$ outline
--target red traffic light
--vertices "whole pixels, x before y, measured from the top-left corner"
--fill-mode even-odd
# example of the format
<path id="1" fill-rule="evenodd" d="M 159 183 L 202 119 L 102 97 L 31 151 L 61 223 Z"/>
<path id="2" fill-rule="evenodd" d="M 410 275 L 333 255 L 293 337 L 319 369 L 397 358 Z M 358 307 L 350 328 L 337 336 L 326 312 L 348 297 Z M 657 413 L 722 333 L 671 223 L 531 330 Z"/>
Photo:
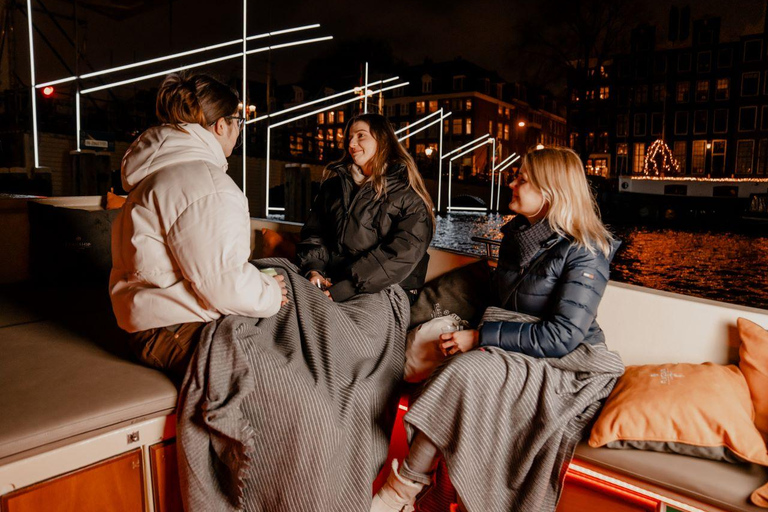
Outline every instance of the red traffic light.
<path id="1" fill-rule="evenodd" d="M 54 93 L 54 87 L 50 86 L 47 86 L 43 88 L 42 93 L 45 97 L 51 97 Z"/>

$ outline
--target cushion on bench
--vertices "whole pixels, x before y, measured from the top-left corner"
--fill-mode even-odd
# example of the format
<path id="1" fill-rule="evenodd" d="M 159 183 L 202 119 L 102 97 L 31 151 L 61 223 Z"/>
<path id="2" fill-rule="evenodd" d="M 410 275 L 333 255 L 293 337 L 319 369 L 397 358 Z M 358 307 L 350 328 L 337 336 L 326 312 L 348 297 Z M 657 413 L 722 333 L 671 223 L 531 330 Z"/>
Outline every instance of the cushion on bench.
<path id="1" fill-rule="evenodd" d="M 632 450 L 615 450 L 604 448 L 591 448 L 585 443 L 579 443 L 574 458 L 575 465 L 582 461 L 598 467 L 670 490 L 676 493 L 727 511 L 765 512 L 765 509 L 754 506 L 748 500 L 751 493 L 768 479 L 768 469 L 757 465 L 741 464 L 731 464 L 674 454 Z"/>
<path id="2" fill-rule="evenodd" d="M 175 409 L 177 392 L 171 381 L 160 372 L 142 366 L 113 354 L 99 347 L 87 338 L 51 321 L 42 321 L 0 328 L 0 408 L 0 459 L 78 435 L 125 422 L 169 414 Z"/>

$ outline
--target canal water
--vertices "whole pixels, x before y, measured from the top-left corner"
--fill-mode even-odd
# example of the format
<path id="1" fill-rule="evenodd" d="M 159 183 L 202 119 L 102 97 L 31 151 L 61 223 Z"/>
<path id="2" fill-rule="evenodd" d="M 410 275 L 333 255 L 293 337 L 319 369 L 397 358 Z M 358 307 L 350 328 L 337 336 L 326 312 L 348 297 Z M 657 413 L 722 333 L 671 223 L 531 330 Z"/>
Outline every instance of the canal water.
<path id="1" fill-rule="evenodd" d="M 612 263 L 611 274 L 612 280 L 663 290 L 754 307 L 768 309 L 768 235 L 763 234 L 646 227 L 611 226 L 611 230 L 624 242 Z M 471 241 L 473 236 L 501 239 L 499 228 L 510 219 L 510 215 L 455 213 L 438 217 L 434 246 L 477 254 L 485 254 L 485 246 Z"/>

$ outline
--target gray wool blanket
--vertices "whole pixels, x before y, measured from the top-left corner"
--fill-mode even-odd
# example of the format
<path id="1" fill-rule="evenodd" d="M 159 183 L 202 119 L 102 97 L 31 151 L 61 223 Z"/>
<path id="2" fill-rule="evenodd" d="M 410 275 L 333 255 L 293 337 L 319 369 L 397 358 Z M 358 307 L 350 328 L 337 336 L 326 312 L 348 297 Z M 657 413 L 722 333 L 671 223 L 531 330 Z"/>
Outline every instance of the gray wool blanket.
<path id="1" fill-rule="evenodd" d="M 568 464 L 578 443 L 593 417 L 623 371 L 623 365 L 618 355 L 607 350 L 605 344 L 583 345 L 561 359 L 539 359 L 493 347 L 469 352 L 450 358 L 434 372 L 404 418 L 411 436 L 416 428 L 424 432 L 442 452 L 445 464 L 439 470 L 435 487 L 421 502 L 422 510 L 445 511 L 455 497 L 447 495 L 451 487 L 442 480 L 446 470 L 465 510 L 471 512 L 551 512 L 555 510 Z"/>
<path id="2" fill-rule="evenodd" d="M 228 316 L 206 326 L 180 392 L 177 420 L 178 457 L 184 503 L 186 512 L 247 510 L 252 512 L 367 511 L 370 505 L 373 480 L 386 459 L 389 435 L 396 410 L 397 388 L 403 372 L 405 335 L 409 319 L 409 302 L 402 288 L 395 286 L 378 293 L 361 295 L 336 305 L 298 273 L 296 267 L 285 260 L 267 259 L 254 262 L 259 267 L 273 267 L 287 278 L 289 304 L 272 318 L 262 319 Z"/>

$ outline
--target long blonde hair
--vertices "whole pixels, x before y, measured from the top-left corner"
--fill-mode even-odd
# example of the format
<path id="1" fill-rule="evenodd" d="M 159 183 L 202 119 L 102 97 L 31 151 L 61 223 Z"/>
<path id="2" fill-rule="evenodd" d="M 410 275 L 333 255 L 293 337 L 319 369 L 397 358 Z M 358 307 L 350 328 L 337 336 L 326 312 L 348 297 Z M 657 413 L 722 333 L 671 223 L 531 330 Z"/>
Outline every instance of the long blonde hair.
<path id="1" fill-rule="evenodd" d="M 540 190 L 549 207 L 546 217 L 554 231 L 564 236 L 569 236 L 578 244 L 594 253 L 598 250 L 607 257 L 611 252 L 614 238 L 602 222 L 598 208 L 587 181 L 583 165 L 578 155 L 567 147 L 548 147 L 542 149 L 530 151 L 523 158 L 521 168 L 526 170 L 530 183 Z"/>
<path id="2" fill-rule="evenodd" d="M 371 135 L 377 143 L 377 150 L 372 159 L 372 173 L 369 179 L 378 199 L 386 193 L 386 176 L 389 165 L 403 164 L 406 168 L 408 184 L 423 201 L 432 221 L 432 228 L 435 229 L 435 220 L 432 201 L 413 158 L 398 140 L 391 123 L 382 115 L 369 113 L 356 115 L 348 121 L 344 131 L 344 154 L 341 159 L 328 165 L 325 170 L 324 179 L 328 177 L 339 164 L 349 167 L 354 163 L 349 152 L 349 133 L 353 124 L 359 121 L 368 124 Z"/>

